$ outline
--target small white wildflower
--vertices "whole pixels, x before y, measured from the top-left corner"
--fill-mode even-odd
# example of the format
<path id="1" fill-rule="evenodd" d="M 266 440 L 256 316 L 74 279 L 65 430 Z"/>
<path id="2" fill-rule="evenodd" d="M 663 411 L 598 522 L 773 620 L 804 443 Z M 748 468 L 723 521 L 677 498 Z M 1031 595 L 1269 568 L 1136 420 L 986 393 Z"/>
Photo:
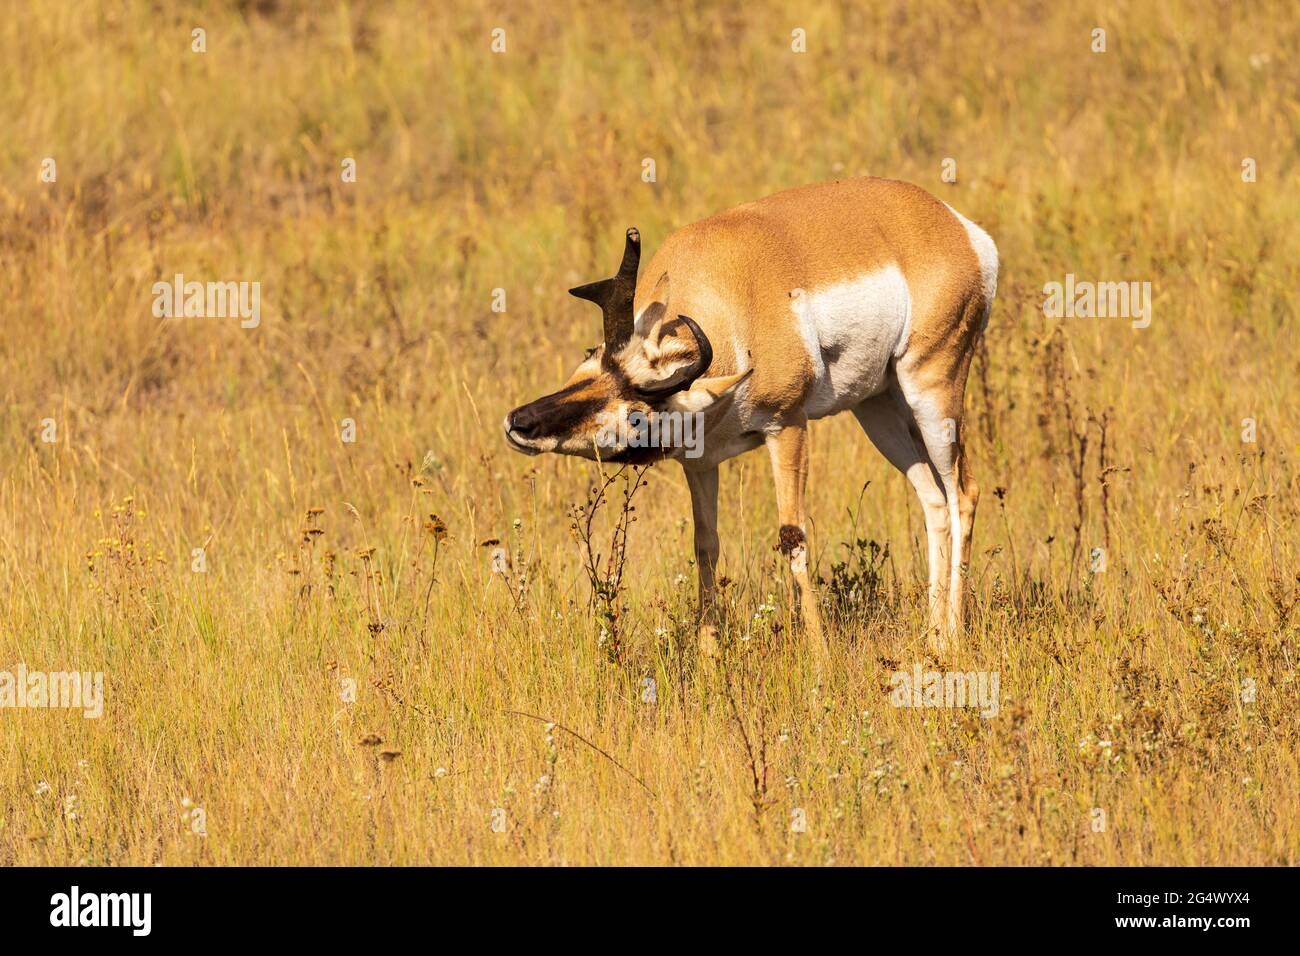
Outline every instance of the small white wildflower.
<path id="1" fill-rule="evenodd" d="M 445 767 L 437 767 L 434 772 L 434 777 L 437 778 L 445 777 L 447 775 L 447 771 Z"/>

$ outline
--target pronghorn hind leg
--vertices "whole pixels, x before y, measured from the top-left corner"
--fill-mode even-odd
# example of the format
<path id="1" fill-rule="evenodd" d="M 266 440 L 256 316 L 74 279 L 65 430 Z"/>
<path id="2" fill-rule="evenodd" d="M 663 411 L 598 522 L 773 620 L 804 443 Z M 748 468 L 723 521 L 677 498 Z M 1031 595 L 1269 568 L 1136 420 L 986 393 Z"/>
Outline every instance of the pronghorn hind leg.
<path id="1" fill-rule="evenodd" d="M 946 550 L 949 560 L 941 572 L 948 576 L 946 613 L 942 628 L 932 636 L 931 645 L 938 653 L 948 649 L 950 639 L 956 637 L 961 627 L 961 602 L 960 597 L 963 581 L 961 574 L 962 522 L 959 500 L 954 447 L 946 436 L 959 425 L 958 416 L 950 413 L 932 418 L 918 414 L 917 426 L 936 474 L 942 487 L 948 519 L 949 546 Z"/>
<path id="2" fill-rule="evenodd" d="M 958 506 L 961 522 L 960 549 L 958 553 L 959 576 L 963 583 L 963 592 L 956 595 L 956 615 L 959 621 L 964 621 L 965 617 L 962 606 L 964 599 L 964 582 L 970 566 L 971 546 L 975 516 L 980 494 L 980 487 L 971 474 L 963 442 L 959 442 L 957 450 Z"/>
<path id="3" fill-rule="evenodd" d="M 715 582 L 716 567 L 720 549 L 717 528 L 717 503 L 719 479 L 718 467 L 686 471 L 687 484 L 690 491 L 694 529 L 694 546 L 698 577 L 700 618 L 698 630 L 699 650 L 705 657 L 716 657 L 719 651 L 718 636 L 719 610 L 716 603 Z"/>
<path id="4" fill-rule="evenodd" d="M 766 440 L 772 464 L 778 510 L 779 530 L 779 548 L 789 562 L 791 573 L 799 592 L 801 618 L 815 655 L 823 659 L 827 649 L 816 594 L 812 584 L 809 567 L 811 549 L 808 541 L 805 502 L 809 455 L 806 418 L 801 416 L 796 420 L 788 423 Z"/>
<path id="5" fill-rule="evenodd" d="M 919 434 L 915 430 L 911 414 L 900 392 L 892 390 L 865 400 L 853 409 L 854 414 L 874 445 L 911 483 L 922 505 L 927 538 L 928 604 L 928 635 L 932 643 L 938 641 L 946 624 L 951 546 L 949 513 L 946 499 Z"/>
<path id="6" fill-rule="evenodd" d="M 915 368 L 896 368 L 900 389 L 914 417 L 916 426 L 944 493 L 947 505 L 950 528 L 950 558 L 947 612 L 945 626 L 933 644 L 936 651 L 942 652 L 948 649 L 949 639 L 959 636 L 963 622 L 963 598 L 966 568 L 969 560 L 970 536 L 978 490 L 972 480 L 973 493 L 963 507 L 961 470 L 964 387 L 970 360 L 969 350 L 959 350 L 955 362 L 934 364 L 923 378 Z"/>

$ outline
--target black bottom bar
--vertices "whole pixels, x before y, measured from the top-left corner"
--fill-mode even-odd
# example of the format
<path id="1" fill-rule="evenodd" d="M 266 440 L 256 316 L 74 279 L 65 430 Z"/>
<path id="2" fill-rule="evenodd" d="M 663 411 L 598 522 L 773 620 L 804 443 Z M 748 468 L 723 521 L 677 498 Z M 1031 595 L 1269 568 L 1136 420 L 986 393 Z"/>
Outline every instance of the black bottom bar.
<path id="1" fill-rule="evenodd" d="M 115 937 L 123 941 L 212 942 L 255 938 L 337 946 L 350 940 L 369 945 L 395 932 L 446 940 L 479 934 L 487 944 L 515 937 L 526 943 L 580 929 L 583 938 L 626 939 L 629 931 L 644 939 L 674 931 L 686 919 L 728 943 L 765 936 L 776 925 L 814 936 L 859 932 L 864 942 L 898 934 L 928 944 L 988 942 L 996 940 L 1171 939 L 1181 944 L 1194 937 L 1230 946 L 1258 928 L 1278 932 L 1291 921 L 1281 911 L 1295 900 L 1296 873 L 1283 869 L 1018 869 L 657 870 L 233 869 L 13 869 L 0 871 L 0 922 L 7 942 Z M 1020 936 L 1039 929 L 1052 936 Z"/>

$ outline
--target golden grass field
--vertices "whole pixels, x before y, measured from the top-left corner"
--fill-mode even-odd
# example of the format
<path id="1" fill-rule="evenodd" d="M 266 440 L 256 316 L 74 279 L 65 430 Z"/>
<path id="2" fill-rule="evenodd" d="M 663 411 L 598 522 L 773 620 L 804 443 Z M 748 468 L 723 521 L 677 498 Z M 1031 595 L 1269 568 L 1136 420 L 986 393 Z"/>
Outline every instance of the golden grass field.
<path id="1" fill-rule="evenodd" d="M 1179 2 L 840 4 L 475 4 L 153 3 L 52 1 L 0 21 L 0 358 L 0 669 L 103 671 L 103 718 L 57 709 L 0 709 L 0 864 L 1290 864 L 1300 863 L 1300 567 L 1296 312 L 1300 296 L 1300 23 L 1293 5 Z M 649 255 L 674 227 L 788 186 L 863 173 L 915 181 L 985 227 L 1002 253 L 998 299 L 967 390 L 969 455 L 984 493 L 976 526 L 967 636 L 942 662 L 925 652 L 924 528 L 913 492 L 846 416 L 813 427 L 813 553 L 834 640 L 831 667 L 818 677 L 789 613 L 767 456 L 756 451 L 723 467 L 721 510 L 729 621 L 719 668 L 697 659 L 689 498 L 678 466 L 652 469 L 628 530 L 617 652 L 601 640 L 569 514 L 601 476 L 592 463 L 511 453 L 498 426 L 507 409 L 557 387 L 599 336 L 599 313 L 564 290 L 613 272 L 627 225 L 640 227 Z M 920 664 L 1000 673 L 1001 713 L 891 707 L 888 674 Z M 1153 320 L 1045 318 L 1042 286 L 1065 277 L 1152 282 Z M 261 321 L 153 317 L 153 282 L 186 278 L 261 282 Z M 618 517 L 619 478 L 592 526 L 604 558 Z M 493 572 L 492 539 L 507 550 L 508 571 Z M 1090 52 L 1094 27 L 1107 30 L 1107 52 Z"/>

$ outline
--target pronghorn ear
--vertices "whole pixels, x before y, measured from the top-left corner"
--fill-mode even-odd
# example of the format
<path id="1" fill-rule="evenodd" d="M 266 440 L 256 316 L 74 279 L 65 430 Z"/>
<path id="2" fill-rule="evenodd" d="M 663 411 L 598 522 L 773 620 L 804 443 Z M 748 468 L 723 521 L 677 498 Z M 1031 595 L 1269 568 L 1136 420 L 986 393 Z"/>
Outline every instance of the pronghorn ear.
<path id="1" fill-rule="evenodd" d="M 753 367 L 742 374 L 699 379 L 687 390 L 672 394 L 663 407 L 661 411 L 702 412 L 730 402 L 734 398 L 737 388 L 753 374 Z"/>
<path id="2" fill-rule="evenodd" d="M 662 322 L 667 312 L 667 305 L 670 288 L 668 275 L 665 271 L 661 276 L 652 290 L 648 304 L 635 316 L 635 335 L 641 339 L 656 338 L 662 333 Z"/>

